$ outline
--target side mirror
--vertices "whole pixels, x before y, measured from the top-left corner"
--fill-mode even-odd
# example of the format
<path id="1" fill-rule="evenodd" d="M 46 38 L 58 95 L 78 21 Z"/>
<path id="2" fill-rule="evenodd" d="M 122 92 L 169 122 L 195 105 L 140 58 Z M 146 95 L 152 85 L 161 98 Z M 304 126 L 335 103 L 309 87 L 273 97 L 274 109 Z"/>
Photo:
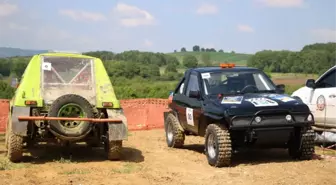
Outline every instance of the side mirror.
<path id="1" fill-rule="evenodd" d="M 200 99 L 201 95 L 200 96 L 200 91 L 190 91 L 189 93 L 189 97 L 192 98 Z"/>
<path id="2" fill-rule="evenodd" d="M 315 80 L 313 79 L 308 79 L 306 82 L 306 87 L 313 88 L 314 89 L 316 85 L 315 82 Z"/>
<path id="3" fill-rule="evenodd" d="M 276 88 L 278 92 L 282 94 L 285 93 L 285 85 L 283 84 L 278 84 L 280 85 L 276 85 Z"/>

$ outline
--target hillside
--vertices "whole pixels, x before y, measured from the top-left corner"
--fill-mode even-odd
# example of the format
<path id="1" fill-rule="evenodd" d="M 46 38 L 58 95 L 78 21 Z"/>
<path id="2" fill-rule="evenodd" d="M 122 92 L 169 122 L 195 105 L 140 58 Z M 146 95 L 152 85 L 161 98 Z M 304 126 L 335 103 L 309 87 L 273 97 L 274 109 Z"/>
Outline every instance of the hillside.
<path id="1" fill-rule="evenodd" d="M 239 65 L 246 65 L 248 59 L 252 56 L 251 54 L 235 53 L 217 52 L 194 52 L 190 51 L 192 52 L 182 52 L 168 53 L 166 54 L 174 56 L 178 58 L 180 62 L 182 61 L 182 57 L 185 55 L 192 55 L 196 57 L 199 61 L 201 64 L 201 55 L 204 53 L 209 54 L 210 58 L 210 62 L 211 61 L 214 63 L 212 64 L 217 64 L 225 62 L 233 62 Z"/>
<path id="2" fill-rule="evenodd" d="M 10 57 L 19 56 L 30 56 L 41 53 L 47 52 L 47 50 L 32 50 L 16 48 L 2 47 L 0 47 L 0 58 Z"/>

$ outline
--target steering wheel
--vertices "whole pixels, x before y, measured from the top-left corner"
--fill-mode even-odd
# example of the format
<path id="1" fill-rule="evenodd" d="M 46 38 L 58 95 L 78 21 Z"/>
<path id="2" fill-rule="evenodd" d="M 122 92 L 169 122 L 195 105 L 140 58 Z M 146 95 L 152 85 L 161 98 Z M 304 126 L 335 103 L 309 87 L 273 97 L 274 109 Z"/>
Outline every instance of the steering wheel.
<path id="1" fill-rule="evenodd" d="M 256 86 L 252 85 L 248 85 L 246 86 L 240 91 L 243 92 L 248 88 L 251 87 L 255 89 L 257 90 L 255 91 L 259 91 L 259 90 Z"/>

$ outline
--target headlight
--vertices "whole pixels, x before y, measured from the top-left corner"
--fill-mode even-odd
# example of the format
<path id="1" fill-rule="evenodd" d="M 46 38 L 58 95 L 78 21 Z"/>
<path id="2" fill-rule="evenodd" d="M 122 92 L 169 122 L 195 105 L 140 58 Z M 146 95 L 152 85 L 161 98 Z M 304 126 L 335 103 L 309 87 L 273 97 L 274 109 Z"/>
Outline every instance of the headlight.
<path id="1" fill-rule="evenodd" d="M 311 114 L 309 114 L 307 118 L 307 121 L 313 121 L 313 118 Z"/>

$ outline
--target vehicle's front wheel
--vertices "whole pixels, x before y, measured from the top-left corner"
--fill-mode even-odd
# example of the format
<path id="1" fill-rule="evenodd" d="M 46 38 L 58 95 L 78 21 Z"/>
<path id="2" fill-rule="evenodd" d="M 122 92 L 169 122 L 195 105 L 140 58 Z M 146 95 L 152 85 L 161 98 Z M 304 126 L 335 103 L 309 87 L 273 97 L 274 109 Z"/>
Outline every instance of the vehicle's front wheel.
<path id="1" fill-rule="evenodd" d="M 295 159 L 305 160 L 309 160 L 312 159 L 315 152 L 314 144 L 315 134 L 313 129 L 309 128 L 307 129 L 303 128 L 301 129 L 301 133 L 298 138 L 298 136 L 292 136 L 291 141 L 290 140 L 288 151 L 290 156 Z M 301 140 L 301 144 L 300 142 Z"/>
<path id="2" fill-rule="evenodd" d="M 184 130 L 181 130 L 179 126 L 179 122 L 176 117 L 172 114 L 168 114 L 167 118 L 166 119 L 165 131 L 166 135 L 166 140 L 168 147 L 177 148 L 179 148 L 183 146 L 184 145 L 185 135 L 183 131 Z"/>
<path id="3" fill-rule="evenodd" d="M 231 163 L 232 150 L 231 143 L 231 139 L 230 134 L 227 129 L 223 126 L 218 124 L 209 124 L 206 130 L 205 139 L 205 151 L 207 158 L 208 162 L 211 166 L 218 167 L 225 167 L 230 165 Z"/>

